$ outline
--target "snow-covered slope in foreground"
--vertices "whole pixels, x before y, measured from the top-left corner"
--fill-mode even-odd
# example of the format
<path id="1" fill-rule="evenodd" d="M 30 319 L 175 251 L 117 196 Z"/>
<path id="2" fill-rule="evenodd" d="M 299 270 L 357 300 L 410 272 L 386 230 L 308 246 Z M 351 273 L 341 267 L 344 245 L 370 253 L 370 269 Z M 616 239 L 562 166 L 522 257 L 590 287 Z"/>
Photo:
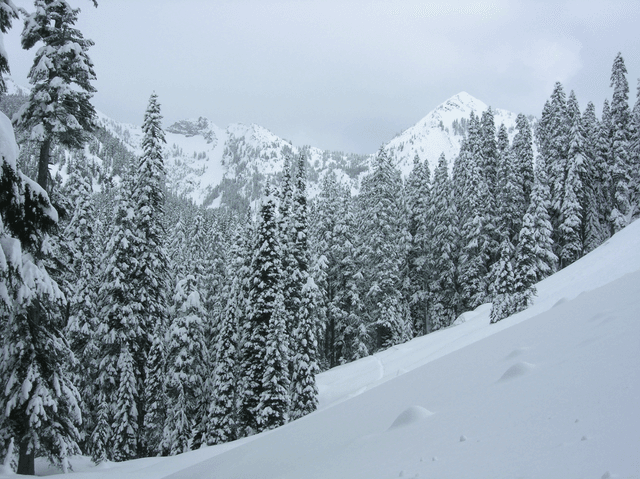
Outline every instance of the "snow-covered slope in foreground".
<path id="1" fill-rule="evenodd" d="M 539 284 L 537 302 L 528 310 L 490 326 L 486 306 L 464 316 L 458 325 L 320 375 L 321 410 L 281 428 L 232 444 L 207 448 L 171 458 L 152 458 L 92 468 L 77 460 L 75 478 L 115 479 L 134 478 L 366 478 L 423 477 L 446 478 L 640 478 L 640 415 L 637 408 L 640 395 L 640 222 L 634 223 L 580 261 Z"/>

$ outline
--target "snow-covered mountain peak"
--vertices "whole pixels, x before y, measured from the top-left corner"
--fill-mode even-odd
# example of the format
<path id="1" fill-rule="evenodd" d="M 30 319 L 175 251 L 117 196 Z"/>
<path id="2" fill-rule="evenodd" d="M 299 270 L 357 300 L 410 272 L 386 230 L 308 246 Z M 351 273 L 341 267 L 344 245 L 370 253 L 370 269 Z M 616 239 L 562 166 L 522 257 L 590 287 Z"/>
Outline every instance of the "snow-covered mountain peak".
<path id="1" fill-rule="evenodd" d="M 459 113 L 468 114 L 472 111 L 476 112 L 481 111 L 479 112 L 485 111 L 488 107 L 484 102 L 463 91 L 453 96 L 441 104 L 433 110 L 433 113 L 443 116 L 448 116 L 447 113 L 452 112 L 456 112 L 453 114 L 457 117 Z"/>
<path id="2" fill-rule="evenodd" d="M 428 163 L 432 172 L 435 168 L 439 157 L 443 152 L 451 165 L 460 148 L 462 140 L 466 137 L 467 122 L 472 112 L 479 117 L 489 108 L 484 102 L 463 91 L 453 96 L 436 107 L 413 126 L 407 129 L 393 139 L 387 144 L 386 148 L 391 155 L 395 156 L 399 167 L 405 176 L 411 171 L 415 154 Z M 512 137 L 515 132 L 515 124 L 517 115 L 509 111 L 491 107 L 497 129 L 503 123 Z"/>

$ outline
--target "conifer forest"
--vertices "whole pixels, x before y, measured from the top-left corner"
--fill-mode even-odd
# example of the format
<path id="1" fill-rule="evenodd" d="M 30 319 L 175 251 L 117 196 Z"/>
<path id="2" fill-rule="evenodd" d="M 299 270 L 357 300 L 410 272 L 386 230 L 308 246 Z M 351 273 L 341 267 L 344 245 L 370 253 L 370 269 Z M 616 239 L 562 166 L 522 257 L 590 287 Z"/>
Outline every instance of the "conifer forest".
<path id="1" fill-rule="evenodd" d="M 282 171 L 258 184 L 261 199 L 218 208 L 199 206 L 166 188 L 166 146 L 160 97 L 151 92 L 142 125 L 142 154 L 132 155 L 98 127 L 93 103 L 95 72 L 90 56 L 92 44 L 75 26 L 79 12 L 63 0 L 35 0 L 32 13 L 19 13 L 10 0 L 0 0 L 0 30 L 5 33 L 24 21 L 22 47 L 35 52 L 28 95 L 7 95 L 4 78 L 0 84 L 0 154 L 0 461 L 22 474 L 33 474 L 36 455 L 66 470 L 70 455 L 89 455 L 95 463 L 177 454 L 270 430 L 314 412 L 318 405 L 317 374 L 452 325 L 460 314 L 492 302 L 491 323 L 526 309 L 537 293 L 534 284 L 591 252 L 640 215 L 640 100 L 632 104 L 623 54 L 616 55 L 611 68 L 611 95 L 598 112 L 592 102 L 582 103 L 558 81 L 536 118 L 517 115 L 515 136 L 495 122 L 491 108 L 457 126 L 465 139 L 456 158 L 441 156 L 434 171 L 417 154 L 410 174 L 403 177 L 393 152 L 382 146 L 352 189 L 330 171 L 320 177 L 313 195 L 309 187 L 310 163 L 305 153 L 287 155 Z M 51 177 L 50 165 L 65 161 L 69 178 Z M 86 151 L 101 152 L 103 165 L 87 162 Z M 9 57 L 0 49 L 0 72 L 9 74 Z"/>

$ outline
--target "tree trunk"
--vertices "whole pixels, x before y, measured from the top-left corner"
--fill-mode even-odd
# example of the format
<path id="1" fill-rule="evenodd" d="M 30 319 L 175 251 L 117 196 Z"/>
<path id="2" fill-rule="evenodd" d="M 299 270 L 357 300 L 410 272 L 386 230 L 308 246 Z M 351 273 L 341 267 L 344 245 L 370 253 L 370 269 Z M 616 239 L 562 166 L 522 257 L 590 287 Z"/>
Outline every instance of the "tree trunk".
<path id="1" fill-rule="evenodd" d="M 43 141 L 40 147 L 40 152 L 38 166 L 38 183 L 48 194 L 49 192 L 48 186 L 49 180 L 49 170 L 50 148 L 51 140 L 48 138 Z"/>
<path id="2" fill-rule="evenodd" d="M 20 443 L 19 451 L 18 466 L 17 470 L 17 474 L 30 475 L 35 475 L 35 454 L 33 450 L 29 453 L 28 440 L 27 438 Z"/>

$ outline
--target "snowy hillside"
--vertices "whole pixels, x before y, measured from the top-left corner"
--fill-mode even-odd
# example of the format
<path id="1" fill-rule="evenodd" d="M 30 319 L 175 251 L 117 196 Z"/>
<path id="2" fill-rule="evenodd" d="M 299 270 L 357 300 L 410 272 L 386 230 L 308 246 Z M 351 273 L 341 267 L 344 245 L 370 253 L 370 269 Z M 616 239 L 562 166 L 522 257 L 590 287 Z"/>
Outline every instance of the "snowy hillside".
<path id="1" fill-rule="evenodd" d="M 584 258 L 538 284 L 538 295 L 532 308 L 490 326 L 487 305 L 464 315 L 451 327 L 319 375 L 320 410 L 284 427 L 230 444 L 205 448 L 171 458 L 151 458 L 92 467 L 84 457 L 74 460 L 75 478 L 113 479 L 136 478 L 364 478 L 425 477 L 450 478 L 640 478 L 640 416 L 636 410 L 640 389 L 640 222 L 635 222 Z M 40 473 L 54 473 L 42 463 Z"/>
<path id="2" fill-rule="evenodd" d="M 423 161 L 427 159 L 431 172 L 435 169 L 440 156 L 443 152 L 450 165 L 458 153 L 466 130 L 465 125 L 472 112 L 478 117 L 489 108 L 486 104 L 465 92 L 460 92 L 437 107 L 417 123 L 394 138 L 386 145 L 386 149 L 395 157 L 400 168 L 405 176 L 411 171 L 416 153 Z M 516 119 L 517 115 L 506 110 L 492 108 L 496 129 L 503 123 L 507 129 L 511 141 L 515 133 Z"/>

